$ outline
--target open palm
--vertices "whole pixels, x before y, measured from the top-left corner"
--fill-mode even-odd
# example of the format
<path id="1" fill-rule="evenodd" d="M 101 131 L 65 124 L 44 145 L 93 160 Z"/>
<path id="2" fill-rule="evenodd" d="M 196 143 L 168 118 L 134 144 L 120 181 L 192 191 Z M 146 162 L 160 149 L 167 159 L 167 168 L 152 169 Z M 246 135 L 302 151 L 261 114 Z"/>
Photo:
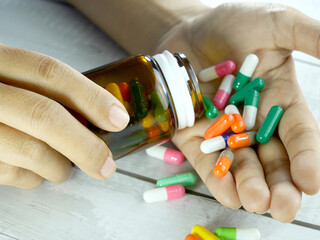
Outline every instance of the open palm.
<path id="1" fill-rule="evenodd" d="M 172 140 L 181 149 L 215 198 L 224 205 L 231 208 L 238 208 L 242 205 L 247 211 L 259 213 L 263 213 L 269 210 L 272 216 L 279 221 L 286 222 L 293 220 L 301 204 L 301 191 L 310 194 L 315 194 L 320 186 L 320 137 L 317 125 L 305 102 L 296 79 L 294 64 L 291 54 L 292 50 L 299 50 L 319 58 L 320 50 L 320 23 L 305 16 L 296 10 L 281 5 L 267 4 L 225 4 L 193 18 L 189 18 L 169 32 L 155 48 L 153 52 L 160 52 L 165 49 L 186 54 L 197 73 L 202 69 L 220 62 L 230 59 L 234 60 L 238 65 L 238 70 L 245 57 L 251 53 L 257 54 L 260 61 L 253 77 L 262 77 L 265 81 L 265 87 L 261 92 L 256 127 L 256 131 L 265 118 L 270 108 L 274 105 L 279 105 L 285 110 L 274 137 L 266 144 L 260 144 L 252 148 L 244 148 L 234 151 L 235 155 L 234 163 L 226 176 L 218 179 L 211 171 L 220 153 L 204 154 L 200 151 L 200 145 L 203 140 L 203 133 L 216 119 L 212 120 L 203 118 L 196 123 L 194 127 L 179 131 Z M 202 95 L 213 97 L 219 85 L 219 80 L 209 83 L 201 83 Z"/>

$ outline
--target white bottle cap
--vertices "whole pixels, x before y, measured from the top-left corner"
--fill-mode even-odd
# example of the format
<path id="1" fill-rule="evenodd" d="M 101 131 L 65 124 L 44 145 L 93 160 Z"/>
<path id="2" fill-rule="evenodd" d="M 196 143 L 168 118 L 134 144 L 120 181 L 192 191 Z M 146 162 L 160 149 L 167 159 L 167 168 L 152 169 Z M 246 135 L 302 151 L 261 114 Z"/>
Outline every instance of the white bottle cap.
<path id="1" fill-rule="evenodd" d="M 169 51 L 164 51 L 163 53 L 152 56 L 156 61 L 160 67 L 164 75 L 170 91 L 173 101 L 174 107 L 176 111 L 178 125 L 178 129 L 182 129 L 186 127 L 190 127 L 194 125 L 195 119 L 195 114 L 190 93 L 187 86 L 187 82 L 189 78 L 184 67 L 182 68 L 179 67 L 177 60 Z"/>

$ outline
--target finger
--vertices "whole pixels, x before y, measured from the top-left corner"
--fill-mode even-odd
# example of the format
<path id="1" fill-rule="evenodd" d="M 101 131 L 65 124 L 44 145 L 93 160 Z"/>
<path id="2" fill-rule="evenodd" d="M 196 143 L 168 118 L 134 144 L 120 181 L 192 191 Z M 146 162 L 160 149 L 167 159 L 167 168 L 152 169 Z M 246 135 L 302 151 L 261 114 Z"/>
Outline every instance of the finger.
<path id="1" fill-rule="evenodd" d="M 215 176 L 213 172 L 213 168 L 219 156 L 219 151 L 211 154 L 203 154 L 200 150 L 200 144 L 204 139 L 200 137 L 191 137 L 193 133 L 197 132 L 199 125 L 194 129 L 187 129 L 177 132 L 173 140 L 176 145 L 184 154 L 190 163 L 199 175 L 202 180 L 206 185 L 211 194 L 222 204 L 227 207 L 234 209 L 238 209 L 241 205 L 236 189 L 235 183 L 231 173 L 229 171 L 223 178 L 219 178 Z"/>
<path id="2" fill-rule="evenodd" d="M 10 165 L 27 169 L 55 183 L 60 183 L 67 179 L 70 176 L 72 168 L 71 163 L 67 158 L 53 149 L 43 142 L 15 129 L 0 123 L 0 153 L 1 151 L 0 161 Z"/>
<path id="3" fill-rule="evenodd" d="M 270 192 L 266 182 L 263 170 L 255 151 L 250 147 L 233 150 L 235 158 L 230 170 L 234 177 L 236 182 L 237 189 L 241 203 L 246 210 L 250 212 L 263 213 L 269 209 L 270 205 Z"/>
<path id="4" fill-rule="evenodd" d="M 28 189 L 37 187 L 43 182 L 43 178 L 33 172 L 32 171 L 17 167 L 13 166 L 0 162 L 0 185 L 5 185 Z"/>
<path id="5" fill-rule="evenodd" d="M 276 219 L 281 222 L 288 222 L 292 221 L 295 217 L 300 207 L 301 203 L 301 193 L 294 185 L 291 178 L 290 169 L 290 163 L 289 158 L 285 149 L 280 140 L 277 138 L 272 137 L 268 143 L 264 144 L 259 144 L 257 150 L 261 164 L 262 164 L 265 174 L 267 183 L 271 192 L 271 196 L 270 212 L 274 219 Z"/>
<path id="6" fill-rule="evenodd" d="M 110 131 L 118 131 L 124 128 L 129 123 L 129 117 L 123 105 L 111 94 L 69 66 L 53 58 L 37 53 L 11 47 L 0 45 L 0 59 L 2 59 L 2 63 L 0 67 L 0 73 L 1 81 L 5 83 L 33 91 L 49 97 L 73 109 L 81 114 L 98 127 Z"/>
<path id="7" fill-rule="evenodd" d="M 315 57 L 320 58 L 320 22 L 307 16 L 299 11 L 293 8 L 286 7 L 281 10 L 283 11 L 271 11 L 271 17 L 276 28 L 276 32 L 272 34 L 275 38 L 277 45 L 283 48 L 290 50 L 298 50 L 306 53 Z M 286 31 L 283 30 L 286 29 Z"/>
<path id="8" fill-rule="evenodd" d="M 279 135 L 288 153 L 291 164 L 290 165 L 292 178 L 295 184 L 299 189 L 308 194 L 313 194 L 317 193 L 320 187 L 320 137 L 317 124 L 305 102 L 300 97 L 300 100 L 295 102 L 286 109 L 279 124 Z"/>
<path id="9" fill-rule="evenodd" d="M 110 151 L 104 142 L 80 123 L 67 111 L 58 103 L 41 95 L 23 89 L 10 86 L 4 84 L 0 84 L 0 116 L 0 122 L 26 133 L 46 143 L 51 147 L 61 153 L 77 165 L 85 172 L 89 175 L 97 179 L 104 179 L 110 176 L 115 170 L 115 164 L 112 158 Z"/>

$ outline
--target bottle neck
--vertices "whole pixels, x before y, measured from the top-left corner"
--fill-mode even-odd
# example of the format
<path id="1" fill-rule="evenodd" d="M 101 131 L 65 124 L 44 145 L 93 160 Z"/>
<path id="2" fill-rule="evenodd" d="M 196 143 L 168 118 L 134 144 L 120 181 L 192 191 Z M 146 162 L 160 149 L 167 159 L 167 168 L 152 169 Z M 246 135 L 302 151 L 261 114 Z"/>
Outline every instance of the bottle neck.
<path id="1" fill-rule="evenodd" d="M 200 118 L 203 114 L 204 109 L 203 106 L 203 101 L 201 92 L 197 78 L 188 60 L 184 54 L 180 53 L 171 54 L 168 50 L 163 52 L 152 57 L 156 62 L 159 67 L 162 74 L 167 84 L 172 98 L 173 106 L 175 113 L 177 125 L 177 129 L 181 129 L 193 126 L 196 118 Z"/>

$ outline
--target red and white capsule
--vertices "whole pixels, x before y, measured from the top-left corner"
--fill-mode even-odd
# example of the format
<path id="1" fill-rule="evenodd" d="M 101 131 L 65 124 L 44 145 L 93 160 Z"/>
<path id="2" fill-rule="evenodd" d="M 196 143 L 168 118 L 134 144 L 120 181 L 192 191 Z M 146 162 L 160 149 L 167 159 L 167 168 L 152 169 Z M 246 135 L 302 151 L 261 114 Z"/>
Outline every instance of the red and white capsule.
<path id="1" fill-rule="evenodd" d="M 144 192 L 143 197 L 145 202 L 150 203 L 156 202 L 163 201 L 180 198 L 184 196 L 185 194 L 185 189 L 182 185 L 178 184 L 177 185 L 173 185 L 159 188 L 151 189 Z"/>
<path id="2" fill-rule="evenodd" d="M 229 104 L 225 109 L 225 113 L 232 114 L 234 118 L 235 121 L 234 122 L 231 126 L 232 131 L 236 133 L 240 133 L 244 131 L 245 129 L 245 123 L 238 109 L 235 105 L 233 105 Z"/>
<path id="3" fill-rule="evenodd" d="M 163 160 L 166 162 L 177 165 L 181 164 L 184 160 L 185 158 L 182 152 L 181 152 L 177 150 L 161 146 L 157 145 L 150 148 L 146 149 L 146 152 L 149 156 Z"/>
<path id="4" fill-rule="evenodd" d="M 218 110 L 222 110 L 226 105 L 230 97 L 231 91 L 232 93 L 232 88 L 235 78 L 235 76 L 231 74 L 227 74 L 223 79 L 213 99 L 213 103 L 217 108 Z"/>
<path id="5" fill-rule="evenodd" d="M 208 68 L 202 70 L 199 74 L 199 79 L 204 82 L 207 82 L 215 79 L 221 77 L 225 76 L 234 72 L 236 68 L 236 65 L 234 61 L 230 60 L 224 62 L 222 62 Z"/>

